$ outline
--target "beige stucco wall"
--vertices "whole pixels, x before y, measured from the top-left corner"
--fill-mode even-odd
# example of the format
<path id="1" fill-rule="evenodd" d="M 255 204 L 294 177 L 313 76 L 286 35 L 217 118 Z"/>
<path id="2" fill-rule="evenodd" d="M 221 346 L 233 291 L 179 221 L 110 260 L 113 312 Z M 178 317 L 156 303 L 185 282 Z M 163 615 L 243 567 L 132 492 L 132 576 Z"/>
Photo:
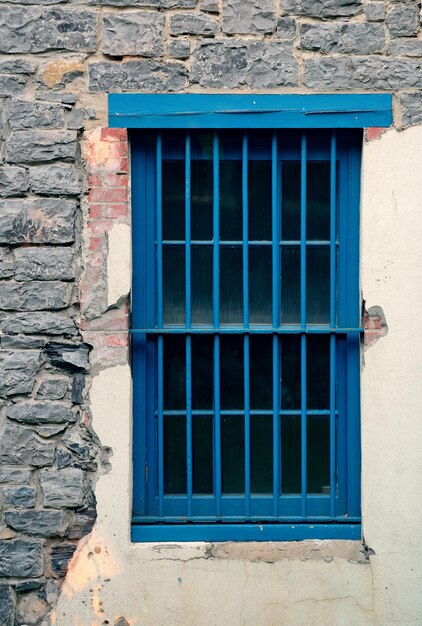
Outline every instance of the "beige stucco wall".
<path id="1" fill-rule="evenodd" d="M 131 498 L 131 379 L 129 365 L 101 370 L 94 378 L 91 393 L 93 425 L 103 444 L 112 447 L 111 471 L 101 476 L 97 484 L 98 520 L 91 534 L 78 545 L 53 620 L 60 626 L 97 626 L 114 623 L 123 616 L 131 626 L 310 626 L 416 626 L 422 623 L 422 510 L 422 384 L 422 339 L 417 325 L 422 305 L 422 174 L 422 126 L 400 132 L 390 130 L 364 147 L 362 207 L 362 292 L 368 306 L 383 306 L 390 333 L 366 352 L 362 380 L 363 525 L 366 542 L 375 553 L 367 562 L 360 555 L 358 542 L 312 542 L 277 544 L 241 544 L 215 547 L 211 557 L 207 543 L 172 545 L 131 544 L 129 539 Z M 109 300 L 119 300 L 118 283 L 125 292 L 130 269 L 128 260 L 116 264 L 109 262 Z M 116 255 L 114 243 L 109 254 Z M 116 241 L 125 235 L 116 232 Z"/>

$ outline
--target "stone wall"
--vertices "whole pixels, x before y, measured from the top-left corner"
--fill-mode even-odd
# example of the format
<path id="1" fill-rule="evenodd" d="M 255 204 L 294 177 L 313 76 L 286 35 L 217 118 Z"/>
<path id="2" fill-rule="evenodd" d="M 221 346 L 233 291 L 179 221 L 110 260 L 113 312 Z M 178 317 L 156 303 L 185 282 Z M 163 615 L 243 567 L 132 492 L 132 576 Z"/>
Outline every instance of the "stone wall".
<path id="1" fill-rule="evenodd" d="M 0 542 L 0 623 L 5 626 L 47 624 L 70 559 L 80 538 L 90 531 L 95 520 L 94 484 L 99 472 L 108 471 L 110 450 L 102 446 L 90 424 L 89 383 L 101 369 L 127 363 L 128 289 L 107 283 L 107 264 L 129 255 L 128 160 L 126 133 L 106 130 L 106 93 L 114 91 L 172 92 L 221 90 L 286 92 L 393 91 L 396 128 L 422 123 L 422 37 L 419 5 L 416 1 L 308 0 L 101 0 L 67 3 L 60 0 L 8 0 L 0 3 L 0 369 L 0 483 L 1 493 Z"/>

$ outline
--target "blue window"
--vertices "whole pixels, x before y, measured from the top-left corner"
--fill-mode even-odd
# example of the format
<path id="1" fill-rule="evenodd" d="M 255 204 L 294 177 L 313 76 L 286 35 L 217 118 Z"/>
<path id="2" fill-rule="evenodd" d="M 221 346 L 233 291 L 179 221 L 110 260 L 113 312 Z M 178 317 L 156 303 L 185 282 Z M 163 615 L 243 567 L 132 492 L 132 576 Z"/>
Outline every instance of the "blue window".
<path id="1" fill-rule="evenodd" d="M 132 131 L 133 231 L 133 269 L 132 348 L 134 390 L 134 488 L 132 537 L 135 541 L 250 540 L 278 540 L 312 538 L 360 538 L 360 433 L 359 404 L 360 340 L 359 253 L 359 196 L 361 129 L 270 129 L 270 120 L 257 131 L 251 118 L 240 128 L 241 112 L 222 128 L 188 114 L 183 123 L 157 123 L 154 130 Z"/>

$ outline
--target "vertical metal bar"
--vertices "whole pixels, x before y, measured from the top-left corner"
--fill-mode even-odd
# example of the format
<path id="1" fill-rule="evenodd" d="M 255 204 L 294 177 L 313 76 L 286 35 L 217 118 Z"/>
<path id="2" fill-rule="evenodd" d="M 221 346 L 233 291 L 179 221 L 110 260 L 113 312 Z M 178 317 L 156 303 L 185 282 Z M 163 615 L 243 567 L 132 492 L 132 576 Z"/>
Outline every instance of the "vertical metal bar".
<path id="1" fill-rule="evenodd" d="M 336 157 L 336 135 L 334 130 L 331 135 L 330 156 L 330 327 L 333 329 L 336 323 Z M 331 333 L 330 338 L 330 516 L 335 518 L 336 474 L 336 364 L 336 338 L 334 333 Z"/>
<path id="2" fill-rule="evenodd" d="M 242 204 L 243 244 L 242 248 L 243 258 L 243 321 L 245 330 L 249 327 L 249 288 L 248 243 L 248 137 L 245 131 L 242 140 Z M 250 381 L 250 354 L 249 335 L 245 334 L 244 337 L 244 458 L 245 480 L 245 516 L 250 518 L 250 498 L 251 492 L 250 463 Z"/>
<path id="3" fill-rule="evenodd" d="M 163 328 L 163 265 L 162 234 L 162 140 L 161 133 L 158 132 L 156 142 L 156 228 L 157 250 L 157 322 L 158 328 Z M 163 392 L 163 336 L 158 336 L 157 364 L 158 368 L 157 377 L 157 433 L 158 461 L 158 502 L 159 516 L 162 517 L 164 510 L 164 443 Z"/>
<path id="4" fill-rule="evenodd" d="M 213 193 L 213 325 L 214 329 L 219 329 L 219 304 L 220 300 L 219 293 L 220 284 L 219 277 L 220 266 L 219 251 L 219 216 L 220 207 L 219 198 L 219 138 L 217 133 L 214 133 L 213 142 L 213 184 L 214 188 Z M 221 517 L 221 493 L 222 489 L 221 470 L 221 427 L 220 404 L 220 338 L 218 334 L 214 334 L 214 447 L 214 490 L 216 505 L 216 517 Z"/>
<path id="5" fill-rule="evenodd" d="M 186 313 L 186 329 L 191 329 L 191 143 L 190 134 L 187 132 L 185 142 L 185 249 Z M 190 518 L 192 514 L 192 489 L 193 485 L 192 464 L 192 357 L 191 334 L 186 335 L 186 444 L 187 466 L 187 514 Z"/>
<path id="6" fill-rule="evenodd" d="M 278 150 L 277 133 L 273 132 L 271 143 L 272 195 L 272 324 L 274 329 L 278 328 L 280 324 L 280 283 L 281 279 L 280 272 L 280 226 L 279 203 L 278 168 Z M 272 350 L 273 354 L 273 516 L 278 517 L 279 513 L 281 452 L 280 451 L 280 397 L 279 340 L 278 335 L 274 333 Z"/>
<path id="7" fill-rule="evenodd" d="M 192 349 L 191 342 L 192 338 L 189 333 L 186 337 L 186 421 L 186 441 L 187 445 L 186 449 L 187 459 L 187 513 L 188 517 L 192 517 L 192 502 L 193 480 L 192 446 Z"/>
<path id="8" fill-rule="evenodd" d="M 302 516 L 306 518 L 307 510 L 307 340 L 305 332 L 306 330 L 306 312 L 307 308 L 306 293 L 307 280 L 306 271 L 306 242 L 307 234 L 306 230 L 307 178 L 307 141 L 305 132 L 303 132 L 301 139 L 301 235 L 300 258 L 301 322 L 302 333 L 301 336 L 301 506 Z"/>

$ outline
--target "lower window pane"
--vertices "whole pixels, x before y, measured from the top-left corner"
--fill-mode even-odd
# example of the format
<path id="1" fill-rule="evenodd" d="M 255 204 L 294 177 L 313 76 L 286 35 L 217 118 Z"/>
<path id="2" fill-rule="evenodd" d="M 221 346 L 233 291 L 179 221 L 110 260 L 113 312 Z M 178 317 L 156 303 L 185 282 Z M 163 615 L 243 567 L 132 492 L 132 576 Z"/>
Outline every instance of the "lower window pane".
<path id="1" fill-rule="evenodd" d="M 224 415 L 221 420 L 221 442 L 222 464 L 222 492 L 227 494 L 230 493 L 244 493 L 244 419 L 243 415 L 235 416 L 228 416 Z"/>
<path id="2" fill-rule="evenodd" d="M 307 421 L 307 485 L 308 493 L 329 493 L 330 477 L 330 421 L 328 416 L 308 416 Z"/>
<path id="3" fill-rule="evenodd" d="M 192 421 L 192 436 L 193 458 L 193 493 L 198 494 L 213 494 L 213 421 L 212 417 L 205 417 L 195 416 Z"/>
<path id="4" fill-rule="evenodd" d="M 262 415 L 253 415 L 251 418 L 250 430 L 251 440 L 251 448 L 250 453 L 251 457 L 251 493 L 271 493 L 273 488 L 273 464 L 272 443 L 273 437 L 272 416 Z"/>
<path id="5" fill-rule="evenodd" d="M 301 493 L 301 416 L 283 415 L 281 419 L 281 445 L 282 467 L 282 493 Z"/>
<path id="6" fill-rule="evenodd" d="M 186 459 L 186 418 L 184 417 L 170 417 L 164 419 L 164 493 L 169 494 L 179 494 L 186 493 L 186 478 L 187 474 Z"/>

